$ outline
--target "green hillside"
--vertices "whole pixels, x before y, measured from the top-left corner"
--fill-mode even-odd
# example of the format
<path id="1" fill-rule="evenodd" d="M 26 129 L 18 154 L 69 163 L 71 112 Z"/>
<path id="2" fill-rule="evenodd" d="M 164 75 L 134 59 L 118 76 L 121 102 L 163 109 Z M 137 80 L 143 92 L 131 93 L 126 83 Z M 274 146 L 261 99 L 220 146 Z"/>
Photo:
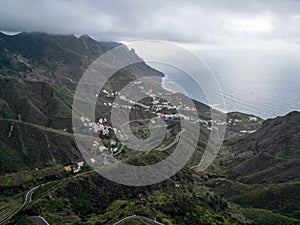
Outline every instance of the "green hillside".
<path id="1" fill-rule="evenodd" d="M 113 42 L 99 43 L 85 35 L 78 37 L 71 35 L 50 35 L 42 33 L 22 33 L 10 36 L 0 33 L 0 204 L 0 220 L 7 218 L 21 205 L 26 194 L 32 187 L 37 187 L 33 194 L 32 202 L 24 206 L 7 224 L 33 224 L 29 217 L 41 215 L 51 224 L 112 224 L 128 216 L 136 215 L 146 217 L 167 225 L 184 224 L 259 224 L 275 225 L 300 224 L 300 177 L 299 168 L 300 113 L 295 111 L 281 117 L 264 121 L 258 117 L 237 112 L 227 113 L 225 121 L 212 121 L 210 114 L 211 107 L 195 101 L 196 110 L 179 104 L 189 112 L 194 111 L 199 118 L 188 117 L 189 126 L 183 131 L 176 110 L 157 96 L 146 98 L 134 104 L 134 108 L 130 112 L 130 129 L 137 138 L 146 139 L 151 135 L 149 127 L 156 125 L 152 118 L 159 117 L 166 121 L 166 126 L 158 125 L 155 130 L 168 129 L 159 146 L 148 152 L 134 151 L 119 141 L 111 126 L 110 115 L 116 92 L 134 79 L 147 76 L 163 77 L 162 73 L 153 69 L 143 62 L 134 64 L 119 71 L 108 81 L 104 87 L 108 94 L 99 93 L 95 114 L 97 119 L 93 121 L 78 114 L 78 119 L 82 119 L 82 126 L 76 127 L 80 134 L 74 134 L 72 126 L 72 109 L 74 90 L 83 72 L 93 60 L 110 49 L 121 45 Z M 199 135 L 194 155 L 181 171 L 172 177 L 160 183 L 143 187 L 134 187 L 117 184 L 102 177 L 91 169 L 87 162 L 77 171 L 76 163 L 83 160 L 74 139 L 74 135 L 84 138 L 92 134 L 91 146 L 87 145 L 89 151 L 92 147 L 93 141 L 97 142 L 94 153 L 101 153 L 97 141 L 104 145 L 106 155 L 130 164 L 144 166 L 151 165 L 169 156 L 178 145 L 183 132 L 191 133 L 192 125 L 199 124 Z M 217 123 L 227 127 L 225 138 L 218 156 L 207 170 L 200 172 L 193 168 L 199 163 L 212 131 L 218 130 Z M 100 126 L 99 118 L 108 120 L 102 123 L 103 129 L 91 133 L 95 125 Z M 124 49 L 124 57 L 138 57 L 132 50 Z M 124 95 L 121 107 L 128 107 L 130 99 Z M 136 218 L 124 224 L 145 224 Z M 183 150 L 193 143 L 189 142 L 181 146 Z M 221 118 L 224 114 L 213 110 Z M 103 133 L 104 127 L 108 131 L 108 136 Z M 182 94 L 175 94 L 177 100 Z M 165 99 L 171 98 L 166 94 Z"/>

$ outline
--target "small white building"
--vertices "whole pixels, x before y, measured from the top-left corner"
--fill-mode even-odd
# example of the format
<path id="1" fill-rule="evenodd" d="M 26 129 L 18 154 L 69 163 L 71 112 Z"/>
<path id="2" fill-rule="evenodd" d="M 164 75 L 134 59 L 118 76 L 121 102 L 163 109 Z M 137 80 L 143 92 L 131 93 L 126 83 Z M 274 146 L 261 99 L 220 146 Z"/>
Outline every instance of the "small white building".
<path id="1" fill-rule="evenodd" d="M 250 117 L 248 118 L 250 122 L 257 122 L 258 118 L 257 120 L 257 117 Z"/>

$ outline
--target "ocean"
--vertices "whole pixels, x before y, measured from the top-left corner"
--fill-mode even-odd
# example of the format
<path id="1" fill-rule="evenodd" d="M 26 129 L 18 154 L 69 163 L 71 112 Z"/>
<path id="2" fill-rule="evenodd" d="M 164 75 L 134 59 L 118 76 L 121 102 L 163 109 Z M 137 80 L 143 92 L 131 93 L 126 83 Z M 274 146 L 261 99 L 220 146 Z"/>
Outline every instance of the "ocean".
<path id="1" fill-rule="evenodd" d="M 265 119 L 287 114 L 289 112 L 295 110 L 300 111 L 300 52 L 292 50 L 268 50 L 270 51 L 255 50 L 241 51 L 243 50 L 227 51 L 223 50 L 221 51 L 201 51 L 195 52 L 210 68 L 213 72 L 222 90 L 225 102 L 227 112 L 237 111 L 255 115 Z M 150 63 L 151 66 L 161 71 L 165 74 L 162 84 L 165 88 L 175 92 L 181 92 L 180 88 L 184 89 L 188 95 L 192 98 L 207 104 L 205 96 L 196 83 L 183 72 L 175 68 L 168 66 L 155 63 Z"/>

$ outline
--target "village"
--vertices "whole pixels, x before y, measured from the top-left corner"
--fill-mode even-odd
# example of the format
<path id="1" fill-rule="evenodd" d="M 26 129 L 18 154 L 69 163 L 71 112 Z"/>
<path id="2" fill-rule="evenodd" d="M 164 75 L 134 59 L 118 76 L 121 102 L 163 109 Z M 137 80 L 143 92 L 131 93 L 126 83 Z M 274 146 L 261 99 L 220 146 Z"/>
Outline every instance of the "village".
<path id="1" fill-rule="evenodd" d="M 179 105 L 173 105 L 159 97 L 163 94 L 160 93 L 156 94 L 152 93 L 151 89 L 145 94 L 152 99 L 151 105 L 146 105 L 140 102 L 133 101 L 124 94 L 120 95 L 120 91 L 109 92 L 106 90 L 102 90 L 103 94 L 107 97 L 114 97 L 118 95 L 120 100 L 122 100 L 122 104 L 108 101 L 103 103 L 105 107 L 106 106 L 110 106 L 113 108 L 118 108 L 131 110 L 137 107 L 142 110 L 149 112 L 154 112 L 155 117 L 167 120 L 184 120 L 196 123 L 199 123 L 200 126 L 207 127 L 208 130 L 218 129 L 218 126 L 223 126 L 230 125 L 235 126 L 246 121 L 239 119 L 234 119 L 228 118 L 227 121 L 202 119 L 194 116 L 196 111 L 196 108 L 186 105 L 178 99 Z M 258 118 L 254 116 L 249 116 L 246 122 L 255 123 L 258 121 Z M 255 130 L 243 130 L 239 133 L 251 133 L 255 132 Z M 155 119 L 152 119 L 151 122 L 155 124 Z M 179 110 L 185 113 L 178 113 Z M 135 84 L 140 84 L 140 82 L 135 82 Z M 142 85 L 138 87 L 143 88 Z"/>
<path id="2" fill-rule="evenodd" d="M 114 91 L 102 90 L 101 94 L 105 96 L 105 101 L 102 103 L 104 107 L 118 108 L 128 110 L 137 109 L 148 113 L 152 113 L 154 117 L 143 120 L 150 122 L 154 125 L 156 124 L 156 118 L 171 122 L 172 121 L 177 122 L 181 120 L 185 120 L 192 123 L 196 123 L 210 131 L 214 130 L 218 130 L 219 126 L 237 126 L 245 122 L 250 123 L 257 123 L 258 118 L 250 115 L 246 120 L 229 118 L 225 121 L 200 118 L 198 116 L 196 108 L 189 106 L 178 100 L 178 105 L 172 105 L 161 97 L 160 98 L 161 93 L 155 94 L 150 91 L 146 93 L 150 99 L 147 104 L 135 101 L 126 96 L 126 94 L 122 94 L 118 91 Z M 80 119 L 82 124 L 82 128 L 86 133 L 94 135 L 95 139 L 91 144 L 90 149 L 92 152 L 96 152 L 101 155 L 102 160 L 111 159 L 121 153 L 125 147 L 122 143 L 122 141 L 127 139 L 126 135 L 119 129 L 112 127 L 109 120 L 105 117 L 100 118 L 95 121 L 91 121 L 91 119 L 83 116 Z M 239 130 L 241 135 L 253 133 L 257 130 Z M 71 167 L 74 173 L 80 172 L 81 166 Z M 93 164 L 97 162 L 96 157 L 92 157 L 89 161 Z M 113 101 L 118 96 L 120 101 Z M 170 135 L 166 135 L 166 139 L 170 139 Z M 106 140 L 104 144 L 102 138 Z M 171 132 L 168 129 L 167 134 Z M 178 113 L 179 110 L 182 113 Z M 65 168 L 69 170 L 69 167 Z"/>
<path id="3" fill-rule="evenodd" d="M 64 171 L 67 172 L 73 172 L 75 174 L 80 172 L 84 166 L 84 162 L 82 161 L 76 163 L 75 164 L 69 165 L 64 166 Z"/>

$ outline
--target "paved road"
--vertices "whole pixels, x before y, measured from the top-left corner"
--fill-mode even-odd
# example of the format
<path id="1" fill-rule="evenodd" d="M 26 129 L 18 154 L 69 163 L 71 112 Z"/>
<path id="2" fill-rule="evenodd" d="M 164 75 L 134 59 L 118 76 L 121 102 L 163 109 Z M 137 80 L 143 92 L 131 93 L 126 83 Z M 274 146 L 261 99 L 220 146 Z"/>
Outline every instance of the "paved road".
<path id="1" fill-rule="evenodd" d="M 168 150 L 170 148 L 176 143 L 179 141 L 180 136 L 184 131 L 185 133 L 185 129 L 181 130 L 183 131 L 178 132 L 176 136 L 174 141 L 167 145 L 168 146 L 156 148 L 155 150 L 162 151 Z"/>
<path id="2" fill-rule="evenodd" d="M 49 224 L 43 217 L 39 216 L 33 216 L 28 218 L 30 218 L 30 219 L 38 225 L 49 225 Z"/>
<path id="3" fill-rule="evenodd" d="M 163 151 L 167 150 L 173 146 L 173 145 L 179 141 L 180 136 L 184 131 L 185 133 L 185 129 L 184 129 L 178 133 L 177 134 L 174 140 L 175 141 L 173 141 L 166 146 L 162 147 L 155 148 L 154 150 L 159 151 Z M 144 154 L 147 154 L 153 150 L 151 149 Z"/>
<path id="4" fill-rule="evenodd" d="M 35 187 L 29 190 L 26 194 L 25 199 L 23 204 L 8 217 L 5 220 L 1 221 L 0 220 L 0 225 L 4 225 L 13 217 L 26 205 L 32 202 L 32 196 L 35 190 L 52 182 L 48 182 L 43 184 L 42 184 Z M 39 216 L 34 216 L 32 217 L 39 221 L 36 223 L 39 225 L 49 225 L 45 219 L 43 217 Z M 90 172 L 84 172 L 86 173 L 82 173 L 75 176 L 62 179 L 60 183 L 61 183 L 65 180 L 66 180 L 85 174 Z M 40 219 L 37 219 L 38 218 Z"/>
<path id="5" fill-rule="evenodd" d="M 7 218 L 1 222 L 0 221 L 0 225 L 2 225 L 9 221 L 12 217 L 16 215 L 25 205 L 30 203 L 32 200 L 32 196 L 35 190 L 40 187 L 40 186 L 41 185 L 37 186 L 28 191 L 25 197 L 24 203 L 16 210 Z"/>
<path id="6" fill-rule="evenodd" d="M 131 220 L 132 219 L 140 219 L 144 221 L 146 223 L 144 224 L 151 225 L 165 225 L 156 221 L 154 221 L 148 218 L 141 216 L 133 215 L 131 216 L 126 217 L 119 221 L 113 224 L 114 225 L 122 225 L 127 221 Z"/>

